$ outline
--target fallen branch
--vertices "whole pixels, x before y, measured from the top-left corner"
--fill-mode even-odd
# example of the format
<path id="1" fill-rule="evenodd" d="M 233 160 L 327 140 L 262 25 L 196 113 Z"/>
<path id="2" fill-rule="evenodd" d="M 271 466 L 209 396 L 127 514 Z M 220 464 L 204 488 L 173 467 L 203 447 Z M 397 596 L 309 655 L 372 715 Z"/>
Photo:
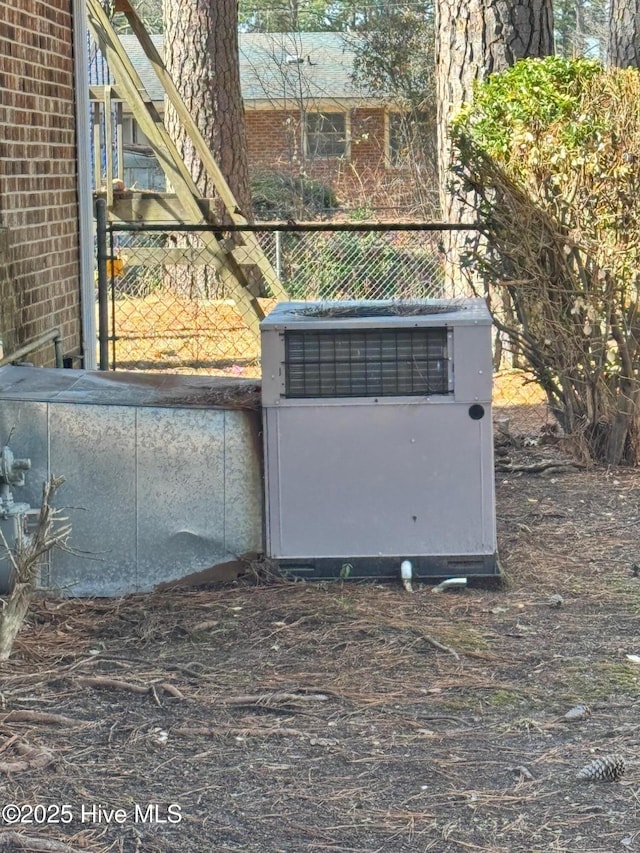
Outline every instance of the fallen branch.
<path id="1" fill-rule="evenodd" d="M 74 719 L 63 715 L 27 710 L 14 710 L 6 713 L 0 716 L 0 724 L 15 722 L 29 722 L 58 725 L 75 726 L 87 726 L 92 724 L 88 722 Z"/>
<path id="2" fill-rule="evenodd" d="M 424 634 L 420 634 L 421 639 L 422 639 L 430 645 L 439 650 L 447 653 L 452 655 L 456 660 L 459 660 L 459 655 L 453 648 L 442 643 L 437 640 L 429 635 Z"/>
<path id="3" fill-rule="evenodd" d="M 277 705 L 304 702 L 318 702 L 328 701 L 330 697 L 325 694 L 303 694 L 279 692 L 240 696 L 224 698 L 223 702 L 227 705 L 253 705 L 263 707 L 271 707 Z"/>
<path id="4" fill-rule="evenodd" d="M 25 742 L 17 742 L 13 746 L 14 750 L 22 757 L 12 761 L 6 761 L 0 762 L 0 771 L 7 774 L 34 769 L 41 769 L 45 767 L 54 760 L 54 754 L 49 750 L 43 747 L 34 747 Z"/>
<path id="5" fill-rule="evenodd" d="M 105 689 L 122 690 L 141 695 L 145 695 L 149 694 L 158 702 L 157 688 L 161 688 L 166 693 L 178 699 L 185 699 L 184 694 L 176 687 L 169 683 L 152 684 L 145 686 L 119 679 L 115 679 L 105 676 L 79 676 L 72 679 L 72 683 L 78 686 L 91 687 L 97 689 Z"/>
<path id="6" fill-rule="evenodd" d="M 122 680 L 99 676 L 94 677 L 77 677 L 72 680 L 76 685 L 97 688 L 101 688 L 126 691 L 142 695 L 150 693 L 150 686 L 139 685 Z"/>
<path id="7" fill-rule="evenodd" d="M 171 729 L 171 733 L 176 735 L 212 737 L 230 736 L 241 737 L 261 737 L 270 736 L 303 737 L 307 736 L 303 731 L 291 728 L 269 727 L 248 727 L 243 728 L 235 727 L 193 726 L 188 726 Z"/>
<path id="8" fill-rule="evenodd" d="M 65 843 L 32 836 L 26 836 L 13 831 L 0 831 L 0 850 L 5 849 L 9 850 L 22 849 L 30 851 L 33 853 L 78 853 L 78 848 L 69 846 Z"/>
<path id="9" fill-rule="evenodd" d="M 585 469 L 586 465 L 576 462 L 545 461 L 526 465 L 522 464 L 509 464 L 497 462 L 495 466 L 496 470 L 506 473 L 539 473 L 550 469 L 575 468 Z"/>
<path id="10" fill-rule="evenodd" d="M 176 687 L 169 683 L 161 683 L 159 686 L 164 692 L 177 699 L 184 700 L 185 698 L 184 694 Z"/>
<path id="11" fill-rule="evenodd" d="M 127 655 L 123 660 L 112 654 L 104 657 L 99 655 L 84 659 L 74 664 L 69 670 L 78 668 L 81 666 L 98 666 L 104 664 L 115 664 L 122 667 L 125 666 L 130 667 L 134 663 L 149 663 L 146 659 Z M 205 680 L 215 680 L 214 674 L 200 671 L 191 667 L 172 662 L 163 661 L 163 666 L 172 671 L 181 673 L 191 678 L 194 678 L 200 681 Z"/>
<path id="12" fill-rule="evenodd" d="M 433 637 L 418 630 L 408 623 L 395 619 L 385 620 L 385 624 L 394 629 L 403 632 L 409 628 L 416 637 L 437 649 L 451 655 L 457 660 L 459 660 L 459 654 L 451 647 L 446 645 Z"/>
<path id="13" fill-rule="evenodd" d="M 4 740 L 0 744 L 0 753 L 5 752 L 15 742 L 20 740 L 19 734 L 11 734 L 4 737 Z"/>

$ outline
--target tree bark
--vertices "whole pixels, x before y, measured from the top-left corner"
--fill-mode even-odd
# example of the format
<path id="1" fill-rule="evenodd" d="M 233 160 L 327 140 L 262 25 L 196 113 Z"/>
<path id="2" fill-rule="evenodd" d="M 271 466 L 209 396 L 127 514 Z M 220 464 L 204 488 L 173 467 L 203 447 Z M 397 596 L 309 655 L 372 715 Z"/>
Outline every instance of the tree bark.
<path id="1" fill-rule="evenodd" d="M 239 73 L 237 23 L 237 0 L 164 0 L 163 6 L 165 63 L 184 101 L 210 148 L 237 201 L 239 208 L 247 218 L 251 219 L 251 210 L 245 124 Z M 216 197 L 215 187 L 183 130 L 171 105 L 166 103 L 165 125 L 183 157 L 202 195 L 209 198 Z M 221 223 L 228 219 L 221 203 L 216 209 Z"/>
<path id="2" fill-rule="evenodd" d="M 463 103 L 472 99 L 474 81 L 484 79 L 492 73 L 501 71 L 523 58 L 548 56 L 554 51 L 552 0 L 439 0 L 436 4 L 436 63 L 441 201 L 443 217 L 447 219 L 455 213 L 454 221 L 458 221 L 459 213 L 447 189 L 451 156 L 451 144 L 448 130 L 450 122 Z"/>
<path id="3" fill-rule="evenodd" d="M 251 222 L 252 211 L 248 167 L 246 132 L 239 71 L 237 26 L 238 0 L 163 0 L 164 44 L 164 62 L 185 104 L 215 159 L 235 198 L 238 209 Z M 203 197 L 217 199 L 214 208 L 215 221 L 227 225 L 231 219 L 216 191 L 215 183 L 204 167 L 170 103 L 165 98 L 165 125 Z M 217 274 L 211 266 L 189 267 L 165 267 L 163 286 L 181 298 L 222 298 L 228 296 Z M 199 235 L 169 235 L 168 245 L 201 249 L 202 243 Z"/>
<path id="4" fill-rule="evenodd" d="M 547 56 L 554 52 L 552 0 L 436 0 L 436 77 L 438 116 L 438 163 L 441 215 L 443 221 L 454 223 L 473 222 L 475 217 L 473 196 L 462 197 L 451 190 L 452 147 L 449 131 L 450 122 L 465 102 L 472 101 L 474 82 L 485 80 L 490 74 L 502 71 L 522 58 Z M 464 232 L 449 232 L 444 238 L 444 294 L 450 297 L 468 293 L 471 286 L 462 271 L 460 259 L 466 237 Z"/>
<path id="5" fill-rule="evenodd" d="M 610 5 L 608 61 L 610 66 L 624 68 L 631 67 L 640 68 L 640 0 L 611 0 Z"/>

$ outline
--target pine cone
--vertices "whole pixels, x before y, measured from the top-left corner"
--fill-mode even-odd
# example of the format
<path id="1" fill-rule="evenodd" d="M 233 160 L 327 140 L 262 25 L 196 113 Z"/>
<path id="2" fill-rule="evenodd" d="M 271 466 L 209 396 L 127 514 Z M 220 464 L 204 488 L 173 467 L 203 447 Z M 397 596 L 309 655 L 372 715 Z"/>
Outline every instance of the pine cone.
<path id="1" fill-rule="evenodd" d="M 626 764 L 624 758 L 619 755 L 615 754 L 596 759 L 581 769 L 578 774 L 578 779 L 586 781 L 618 781 L 623 775 L 626 768 Z"/>

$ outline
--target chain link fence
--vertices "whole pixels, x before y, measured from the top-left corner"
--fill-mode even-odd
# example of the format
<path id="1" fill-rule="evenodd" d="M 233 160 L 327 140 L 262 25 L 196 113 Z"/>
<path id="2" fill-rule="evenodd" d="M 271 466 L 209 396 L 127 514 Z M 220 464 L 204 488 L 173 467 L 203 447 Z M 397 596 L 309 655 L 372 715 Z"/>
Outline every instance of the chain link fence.
<path id="1" fill-rule="evenodd" d="M 133 231 L 112 223 L 107 228 L 106 275 L 109 287 L 108 335 L 110 368 L 125 370 L 151 370 L 258 378 L 260 374 L 260 348 L 256 312 L 236 298 L 233 282 L 223 278 L 203 233 L 144 225 Z M 469 294 L 464 276 L 447 273 L 447 246 L 450 232 L 409 226 L 380 230 L 354 224 L 334 226 L 324 223 L 313 230 L 307 227 L 260 231 L 255 236 L 291 300 L 308 301 L 358 300 L 365 299 L 409 300 L 433 297 L 462 297 Z M 534 407 L 530 412 L 536 422 L 544 422 L 547 416 L 543 394 L 523 370 L 510 366 L 507 352 L 495 377 L 496 403 L 508 407 Z M 268 287 L 258 290 L 258 276 L 253 276 L 240 235 L 216 234 L 217 244 L 229 248 L 232 240 L 240 243 L 233 252 L 255 284 L 258 308 L 266 314 L 276 302 Z"/>
<path id="2" fill-rule="evenodd" d="M 120 369 L 183 369 L 259 376 L 259 342 L 246 310 L 236 304 L 233 288 L 220 276 L 200 233 L 163 230 L 122 231 L 110 225 L 107 267 L 111 293 L 110 328 L 110 366 Z M 407 300 L 444 295 L 441 233 L 423 230 L 372 231 L 365 228 L 358 230 L 259 232 L 256 237 L 290 299 L 319 301 L 373 299 Z M 266 314 L 274 301 L 267 287 L 257 301 Z M 234 253 L 242 261 L 248 261 L 241 245 Z"/>

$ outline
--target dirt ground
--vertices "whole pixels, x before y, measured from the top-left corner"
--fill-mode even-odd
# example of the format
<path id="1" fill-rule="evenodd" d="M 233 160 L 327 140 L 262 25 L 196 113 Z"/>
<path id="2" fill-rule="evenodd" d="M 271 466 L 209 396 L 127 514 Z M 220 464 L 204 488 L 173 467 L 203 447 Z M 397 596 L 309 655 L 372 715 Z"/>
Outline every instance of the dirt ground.
<path id="1" fill-rule="evenodd" d="M 526 447 L 502 447 L 497 474 L 498 530 L 506 588 L 437 593 L 425 585 L 408 594 L 399 586 L 361 583 L 313 584 L 241 580 L 230 586 L 110 600 L 36 600 L 10 660 L 1 665 L 0 772 L 3 804 L 13 804 L 0 827 L 0 850 L 222 853 L 241 850 L 256 853 L 470 851 L 490 853 L 607 853 L 640 850 L 640 656 L 640 568 L 639 537 L 640 471 L 575 468 L 565 464 L 535 472 L 510 468 L 567 461 L 558 447 Z M 595 758 L 618 754 L 628 763 L 625 775 L 616 782 L 579 782 L 577 772 Z M 563 715 L 581 702 L 591 713 L 572 722 Z"/>
<path id="2" fill-rule="evenodd" d="M 162 293 L 142 298 L 127 297 L 113 302 L 112 324 L 116 330 L 115 357 L 113 343 L 110 350 L 110 357 L 120 370 L 160 370 L 164 372 L 184 372 L 205 371 L 212 375 L 227 375 L 254 378 L 260 376 L 259 341 L 251 333 L 233 303 L 217 300 L 195 300 L 166 293 Z M 270 300 L 262 300 L 265 309 Z"/>

